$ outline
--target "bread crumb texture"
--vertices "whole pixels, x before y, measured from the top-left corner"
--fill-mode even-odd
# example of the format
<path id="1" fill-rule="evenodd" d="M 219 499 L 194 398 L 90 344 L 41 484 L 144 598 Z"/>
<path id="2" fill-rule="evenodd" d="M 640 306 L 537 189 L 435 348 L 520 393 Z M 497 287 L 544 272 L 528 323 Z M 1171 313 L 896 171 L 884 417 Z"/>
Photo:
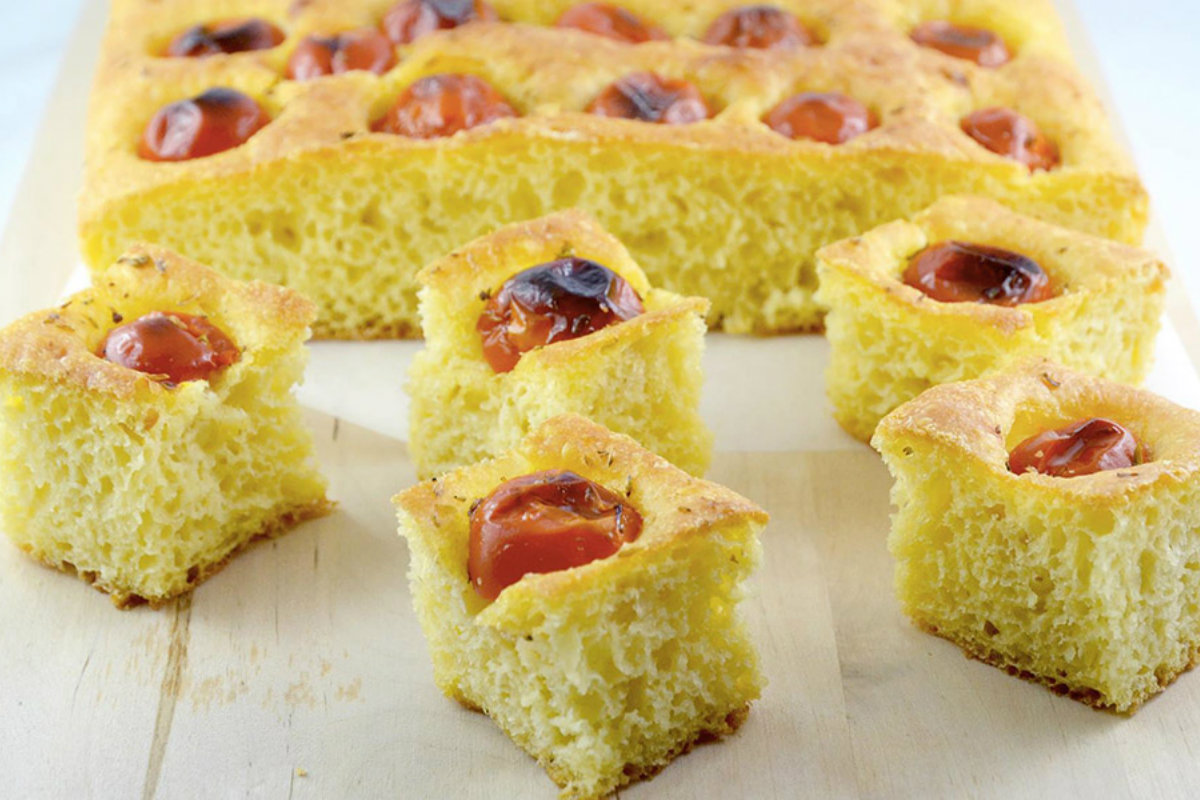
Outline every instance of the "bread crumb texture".
<path id="1" fill-rule="evenodd" d="M 896 586 L 901 605 L 919 626 L 961 646 L 967 654 L 1099 708 L 1131 713 L 1197 662 L 1200 643 L 1200 415 L 1146 392 L 1035 361 L 987 378 L 936 387 L 884 418 L 873 440 L 895 478 L 892 496 L 896 510 L 888 543 L 896 562 Z M 1127 427 L 1149 451 L 1150 461 L 1133 467 L 1070 478 L 1011 474 L 1006 465 L 1008 451 L 1027 436 L 1092 415 L 1110 418 Z"/>
<path id="2" fill-rule="evenodd" d="M 408 541 L 413 602 L 430 647 L 436 683 L 448 697 L 485 712 L 561 786 L 563 798 L 598 798 L 638 778 L 653 774 L 700 739 L 732 733 L 763 686 L 758 657 L 738 609 L 744 581 L 760 562 L 759 532 L 768 520 L 764 511 L 727 489 L 693 478 L 632 442 L 581 418 L 568 415 L 549 420 L 511 452 L 411 488 L 396 497 L 401 533 Z M 466 570 L 470 505 L 508 478 L 550 468 L 573 470 L 627 498 L 644 517 L 643 534 L 611 557 L 561 572 L 525 575 L 489 605 L 471 587 Z"/>
<path id="3" fill-rule="evenodd" d="M 0 333 L 0 489 L 0 524 L 18 547 L 50 566 L 76 572 L 123 606 L 144 600 L 156 605 L 193 588 L 253 538 L 281 534 L 301 520 L 326 513 L 325 482 L 314 466 L 311 440 L 290 389 L 301 378 L 307 357 L 303 347 L 316 307 L 292 291 L 259 283 L 241 284 L 160 248 L 138 247 L 97 277 L 97 287 L 74 295 L 59 309 L 30 314 Z M 241 347 L 241 359 L 208 381 L 190 381 L 171 389 L 138 372 L 95 356 L 109 328 L 156 310 L 205 315 Z"/>
<path id="4" fill-rule="evenodd" d="M 908 221 L 891 222 L 860 236 L 826 246 L 817 253 L 821 303 L 829 308 L 825 328 L 831 352 L 825 383 L 837 420 L 847 431 L 866 442 L 884 415 L 932 386 L 981 376 L 1038 355 L 1072 368 L 1120 382 L 1139 384 L 1150 368 L 1164 303 L 1168 268 L 1150 252 L 1032 219 L 983 198 L 947 197 Z M 925 247 L 949 240 L 958 240 L 1004 248 L 1032 257 L 1046 272 L 1057 295 L 1049 300 L 1010 307 L 937 302 L 901 280 L 909 259 Z"/>
<path id="5" fill-rule="evenodd" d="M 701 44 L 696 38 L 733 0 L 629 0 L 623 4 L 680 38 L 634 46 L 577 31 L 546 28 L 570 2 L 496 1 L 503 23 L 474 23 L 429 35 L 399 50 L 400 64 L 381 76 L 360 71 L 304 82 L 283 79 L 285 61 L 304 35 L 378 24 L 379 2 L 227 2 L 203 13 L 193 0 L 124 0 L 115 4 L 92 95 L 87 138 L 87 173 L 80 214 L 83 253 L 93 270 L 110 262 L 132 240 L 159 241 L 241 279 L 258 278 L 299 289 L 319 303 L 319 337 L 372 338 L 419 335 L 416 272 L 432 258 L 500 226 L 575 206 L 587 209 L 628 246 L 656 287 L 712 300 L 708 322 L 731 332 L 811 331 L 821 325 L 813 253 L 820 246 L 916 212 L 947 193 L 981 194 L 1058 224 L 1127 242 L 1140 241 L 1147 217 L 1147 197 L 1099 102 L 1074 68 L 1056 13 L 1046 0 L 945 2 L 881 0 L 780 0 L 815 31 L 822 44 L 790 52 L 742 50 Z M 187 162 L 158 164 L 137 158 L 135 144 L 156 108 L 215 86 L 237 88 L 259 101 L 274 120 L 239 148 Z M 420 141 L 369 130 L 408 85 L 425 76 L 448 72 L 473 73 L 491 82 L 522 114 L 442 139 Z M 716 112 L 712 119 L 685 126 L 657 125 L 585 114 L 587 104 L 611 82 L 639 70 L 694 82 Z M 842 145 L 787 139 L 760 121 L 778 102 L 799 91 L 839 91 L 859 99 L 879 117 L 880 126 Z M 1059 147 L 1062 166 L 1034 173 L 972 141 L 958 126 L 963 115 L 992 105 L 1010 107 L 1032 119 Z M 287 40 L 271 50 L 195 59 L 165 59 L 158 54 L 170 37 L 198 21 L 249 14 L 264 16 L 286 30 Z M 986 69 L 915 44 L 907 34 L 921 20 L 946 17 L 1000 32 L 1016 56 L 1000 68 Z"/>
<path id="6" fill-rule="evenodd" d="M 509 450 L 540 423 L 561 413 L 576 413 L 632 438 L 687 471 L 701 476 L 711 460 L 712 435 L 700 417 L 705 301 L 653 289 L 626 249 L 585 213 L 571 211 L 508 227 L 465 246 L 422 272 L 421 312 L 427 345 L 414 359 L 410 373 L 410 452 L 423 478 Z M 511 372 L 495 373 L 485 360 L 476 323 L 489 295 L 516 273 L 566 254 L 598 261 L 625 279 L 642 298 L 646 313 L 577 339 L 554 343 L 525 353 Z"/>

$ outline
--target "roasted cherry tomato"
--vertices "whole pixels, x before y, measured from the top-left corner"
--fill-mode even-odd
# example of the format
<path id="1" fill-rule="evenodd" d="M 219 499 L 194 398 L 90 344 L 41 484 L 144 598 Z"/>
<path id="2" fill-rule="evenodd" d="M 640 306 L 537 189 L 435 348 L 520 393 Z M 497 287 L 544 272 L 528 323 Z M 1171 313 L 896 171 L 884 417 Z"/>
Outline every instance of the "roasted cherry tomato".
<path id="1" fill-rule="evenodd" d="M 511 106 L 501 93 L 485 80 L 469 74 L 443 74 L 424 77 L 416 81 L 405 90 L 385 116 L 374 124 L 373 130 L 422 139 L 450 136 L 459 131 L 476 127 L 502 118 L 518 116 L 518 112 Z"/>
<path id="2" fill-rule="evenodd" d="M 571 471 L 550 470 L 527 475 L 503 483 L 470 510 L 468 576 L 476 591 L 485 599 L 494 600 L 505 588 L 531 573 L 544 573 L 570 569 L 613 555 L 624 543 L 636 540 L 644 524 L 637 509 L 608 489 Z"/>
<path id="3" fill-rule="evenodd" d="M 976 111 L 962 118 L 961 129 L 987 149 L 1002 156 L 1013 159 L 1027 166 L 1031 171 L 1052 169 L 1059 164 L 1059 154 L 1056 145 L 1046 137 L 1032 120 L 1008 108 L 994 107 Z"/>
<path id="4" fill-rule="evenodd" d="M 712 111 L 699 89 L 687 81 L 664 78 L 653 73 L 645 72 L 630 74 L 616 81 L 599 94 L 586 109 L 591 114 L 665 124 L 688 124 L 704 120 L 712 116 Z"/>
<path id="5" fill-rule="evenodd" d="M 289 60 L 287 71 L 288 78 L 295 80 L 306 80 L 356 70 L 369 71 L 380 75 L 395 65 L 395 56 L 392 43 L 388 38 L 374 29 L 367 28 L 328 36 L 309 35 L 299 44 Z"/>
<path id="6" fill-rule="evenodd" d="M 784 99 L 762 119 L 772 129 L 791 139 L 809 139 L 831 144 L 841 144 L 862 134 L 879 125 L 875 114 L 859 101 L 840 93 L 803 92 Z"/>
<path id="7" fill-rule="evenodd" d="M 743 48 L 764 49 L 796 49 L 813 44 L 816 40 L 810 31 L 793 15 L 775 6 L 767 5 L 754 5 L 730 10 L 715 19 L 702 38 L 705 43 Z"/>
<path id="8" fill-rule="evenodd" d="M 1032 470 L 1044 475 L 1059 477 L 1070 477 L 1135 466 L 1139 463 L 1138 442 L 1131 432 L 1118 423 L 1102 418 L 1092 418 L 1053 430 L 1045 431 L 1024 440 L 1011 451 L 1008 464 L 1010 471 L 1019 475 Z"/>
<path id="9" fill-rule="evenodd" d="M 555 23 L 559 28 L 572 28 L 619 41 L 637 44 L 649 41 L 664 40 L 669 38 L 666 33 L 628 10 L 607 3 L 593 2 L 585 2 L 572 7 L 563 12 Z"/>
<path id="10" fill-rule="evenodd" d="M 555 342 L 582 337 L 615 323 L 636 317 L 644 311 L 641 299 L 626 281 L 607 267 L 586 259 L 567 257 L 529 268 L 511 277 L 489 298 L 477 323 L 486 359 L 496 373 L 508 372 L 513 369 L 524 352 Z"/>
<path id="11" fill-rule="evenodd" d="M 207 380 L 216 372 L 238 361 L 240 353 L 233 341 L 219 328 L 203 317 L 180 313 L 156 311 L 109 330 L 97 354 L 109 361 L 145 373 L 162 377 L 167 384 L 175 385 L 188 381 Z"/>
<path id="12" fill-rule="evenodd" d="M 996 247 L 957 241 L 945 241 L 927 247 L 911 258 L 903 277 L 905 283 L 942 302 L 975 302 L 1006 306 L 1043 301 L 1055 296 L 1047 274 L 1036 261 L 1022 254 Z"/>
<path id="13" fill-rule="evenodd" d="M 252 18 L 223 21 L 193 26 L 177 36 L 167 46 L 166 55 L 172 57 L 197 57 L 269 49 L 281 43 L 286 37 L 278 27 L 262 19 Z"/>
<path id="14" fill-rule="evenodd" d="M 1011 59 L 1011 53 L 1003 40 L 995 33 L 984 28 L 962 25 L 940 20 L 921 23 L 912 30 L 910 36 L 917 43 L 957 58 L 971 61 L 981 66 L 992 68 L 1003 65 Z"/>
<path id="15" fill-rule="evenodd" d="M 454 28 L 475 20 L 494 21 L 499 17 L 490 5 L 480 0 L 403 0 L 391 8 L 382 19 L 381 28 L 393 43 L 404 45 L 435 31 Z"/>
<path id="16" fill-rule="evenodd" d="M 155 161 L 180 161 L 211 155 L 239 146 L 270 122 L 269 116 L 255 100 L 236 90 L 225 88 L 212 88 L 193 98 L 175 102 L 161 108 L 148 122 L 139 145 L 138 154 L 143 159 Z"/>

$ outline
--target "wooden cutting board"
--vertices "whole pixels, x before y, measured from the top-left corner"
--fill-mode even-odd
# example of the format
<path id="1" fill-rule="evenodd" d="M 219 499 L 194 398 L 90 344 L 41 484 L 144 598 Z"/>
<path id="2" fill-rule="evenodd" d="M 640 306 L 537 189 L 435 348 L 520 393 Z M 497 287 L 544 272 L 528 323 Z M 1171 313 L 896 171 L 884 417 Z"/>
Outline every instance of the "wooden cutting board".
<path id="1" fill-rule="evenodd" d="M 438 693 L 407 591 L 405 545 L 396 535 L 389 497 L 415 479 L 402 441 L 314 410 L 307 415 L 339 508 L 334 514 L 246 552 L 192 595 L 165 609 L 119 612 L 90 587 L 33 563 L 0 541 L 0 796 L 553 798 L 552 783 L 482 715 L 464 710 Z M 624 798 L 963 797 L 1200 797 L 1200 675 L 1187 675 L 1131 719 L 1099 713 L 963 657 L 955 647 L 914 630 L 897 610 L 887 547 L 889 478 L 876 455 L 832 430 L 820 396 L 820 341 L 793 337 L 753 346 L 764 361 L 747 360 L 726 338 L 714 339 L 705 409 L 717 429 L 720 451 L 709 476 L 760 502 L 774 517 L 764 536 L 765 559 L 745 606 L 770 683 L 742 730 L 726 742 L 699 747 L 652 780 L 621 791 Z M 0 322 L 53 301 L 76 264 L 73 217 L 86 91 L 103 17 L 103 2 L 87 4 L 0 252 Z M 1174 292 L 1165 377 L 1188 377 L 1170 386 L 1186 401 L 1199 385 L 1187 362 L 1200 354 L 1200 329 L 1180 292 Z M 379 431 L 403 431 L 380 407 L 396 408 L 389 397 L 355 405 L 309 391 L 301 397 L 323 408 L 347 409 Z M 755 370 L 774 373 L 772 389 L 726 407 L 720 388 Z M 750 437 L 735 408 L 746 418 L 763 417 Z M 347 361 L 335 350 L 322 369 Z M 380 348 L 384 364 L 398 351 Z"/>

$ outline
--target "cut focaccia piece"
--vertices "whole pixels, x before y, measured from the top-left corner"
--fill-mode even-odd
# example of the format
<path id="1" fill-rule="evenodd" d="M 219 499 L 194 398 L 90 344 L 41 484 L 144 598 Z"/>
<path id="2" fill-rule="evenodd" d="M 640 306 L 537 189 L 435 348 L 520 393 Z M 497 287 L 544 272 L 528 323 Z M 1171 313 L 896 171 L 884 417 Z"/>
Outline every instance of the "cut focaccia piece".
<path id="1" fill-rule="evenodd" d="M 709 462 L 713 438 L 699 414 L 706 301 L 652 288 L 625 248 L 585 213 L 571 211 L 508 227 L 465 246 L 422 271 L 421 308 L 426 345 L 412 363 L 408 390 L 411 396 L 410 447 L 420 475 L 424 478 L 508 450 L 539 423 L 560 413 L 577 413 L 631 437 L 690 473 L 702 475 Z M 527 270 L 565 259 L 582 259 L 607 269 L 613 289 L 601 299 L 608 308 L 619 291 L 636 293 L 644 310 L 574 339 L 565 339 L 509 356 L 508 371 L 495 371 L 478 324 L 503 286 Z M 575 300 L 559 296 L 559 310 Z M 588 276 L 570 278 L 584 285 Z"/>
<path id="2" fill-rule="evenodd" d="M 254 538 L 281 534 L 300 521 L 326 513 L 325 482 L 313 464 L 312 442 L 290 388 L 302 377 L 307 355 L 303 346 L 317 309 L 294 291 L 261 283 L 239 283 L 163 249 L 137 246 L 97 277 L 97 286 L 74 295 L 58 308 L 28 315 L 0 333 L 0 526 L 21 549 L 50 566 L 76 572 L 122 606 L 144 599 L 155 606 L 196 586 Z"/>
<path id="3" fill-rule="evenodd" d="M 987 378 L 935 387 L 888 415 L 872 438 L 896 480 L 892 497 L 897 510 L 888 546 L 897 561 L 896 585 L 902 607 L 920 627 L 960 645 L 969 655 L 1094 706 L 1129 712 L 1160 691 L 1200 657 L 1200 470 L 1200 415 L 1148 392 L 1033 361 Z"/>
<path id="4" fill-rule="evenodd" d="M 537 759 L 569 798 L 598 798 L 637 778 L 652 774 L 704 736 L 732 733 L 763 686 L 757 655 L 737 607 L 745 580 L 760 561 L 759 532 L 768 519 L 761 509 L 728 489 L 689 476 L 630 440 L 576 416 L 567 415 L 548 421 L 511 452 L 411 488 L 397 496 L 401 534 L 408 540 L 413 601 L 432 654 L 435 682 L 448 696 L 490 715 L 517 744 Z M 548 470 L 567 471 L 596 485 L 589 493 L 622 507 L 616 518 L 632 536 L 605 557 L 558 571 L 509 575 L 509 582 L 490 603 L 481 592 L 489 588 L 475 568 L 472 526 L 503 483 Z M 640 521 L 640 534 L 631 528 L 633 516 Z"/>
<path id="5" fill-rule="evenodd" d="M 1149 369 L 1165 297 L 1166 267 L 1150 252 L 1038 221 L 981 198 L 951 197 L 939 201 L 910 221 L 897 221 L 819 250 L 820 300 L 830 309 L 825 323 L 831 351 L 826 387 L 840 425 L 857 437 L 867 441 L 881 417 L 933 385 L 977 377 L 1021 359 L 1042 356 L 1075 369 L 1122 382 L 1139 383 Z M 1005 306 L 979 302 L 943 302 L 904 282 L 911 260 L 938 246 L 964 244 L 1003 249 L 1036 263 L 1047 279 L 1042 300 Z M 1027 277 L 1010 268 L 997 268 L 993 251 L 991 273 L 1023 285 Z"/>

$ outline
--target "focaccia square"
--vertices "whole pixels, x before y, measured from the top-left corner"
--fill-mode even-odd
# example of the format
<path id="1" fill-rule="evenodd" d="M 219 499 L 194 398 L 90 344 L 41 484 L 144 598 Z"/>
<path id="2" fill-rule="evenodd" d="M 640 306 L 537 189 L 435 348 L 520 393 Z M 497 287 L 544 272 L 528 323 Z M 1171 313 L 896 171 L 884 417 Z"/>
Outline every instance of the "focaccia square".
<path id="1" fill-rule="evenodd" d="M 0 527 L 24 551 L 49 566 L 77 573 L 122 607 L 142 600 L 156 606 L 197 586 L 254 538 L 281 535 L 300 521 L 327 513 L 326 483 L 315 467 L 311 439 L 290 388 L 301 379 L 307 356 L 303 346 L 317 309 L 293 290 L 256 282 L 240 283 L 158 247 L 135 247 L 97 277 L 97 287 L 77 293 L 56 309 L 29 314 L 0 333 Z M 236 347 L 236 360 L 203 378 L 171 383 L 164 374 L 148 374 L 97 355 L 109 332 L 154 312 L 195 317 L 217 327 Z"/>
<path id="2" fill-rule="evenodd" d="M 1072 368 L 1121 382 L 1139 383 L 1150 368 L 1165 298 L 1168 269 L 1153 253 L 1033 219 L 981 198 L 946 197 L 911 219 L 892 222 L 864 234 L 822 248 L 817 254 L 821 301 L 830 309 L 825 324 L 831 355 L 825 382 L 838 420 L 847 431 L 865 441 L 885 414 L 933 385 L 977 377 L 1020 360 L 1041 356 Z M 910 259 L 928 246 L 957 241 L 999 248 L 1033 259 L 1049 278 L 1050 299 L 1006 307 L 972 302 L 940 302 L 902 280 Z"/>
<path id="3" fill-rule="evenodd" d="M 544 420 L 563 413 L 576 413 L 629 436 L 688 472 L 701 476 L 709 463 L 713 437 L 699 414 L 706 300 L 686 298 L 653 287 L 625 248 L 586 214 L 572 211 L 509 227 L 464 246 L 421 272 L 421 311 L 427 342 L 411 366 L 408 388 L 410 396 L 410 450 L 422 478 L 504 452 Z M 518 272 L 567 256 L 591 260 L 617 273 L 640 296 L 645 312 L 575 339 L 557 341 L 524 353 L 510 372 L 496 372 L 484 356 L 482 339 L 476 325 L 492 294 Z"/>
<path id="4" fill-rule="evenodd" d="M 935 387 L 885 417 L 872 439 L 896 480 L 892 493 L 896 512 L 888 545 L 896 561 L 896 587 L 903 610 L 922 628 L 959 645 L 969 655 L 1097 707 L 1131 713 L 1196 663 L 1200 650 L 1200 450 L 1200 415 L 1148 392 L 1074 372 L 1043 362 L 1030 362 L 986 378 Z M 1031 438 L 1083 420 L 1124 427 L 1137 456 L 1094 472 L 1065 475 L 1018 469 L 1014 453 Z M 1036 456 L 1049 446 L 1035 443 Z"/>
<path id="5" fill-rule="evenodd" d="M 573 415 L 550 420 L 508 453 L 410 488 L 394 498 L 410 554 L 409 578 L 416 610 L 429 645 L 436 684 L 450 697 L 488 714 L 516 743 L 540 762 L 567 798 L 599 798 L 638 778 L 653 774 L 701 738 L 735 731 L 763 686 L 755 650 L 738 608 L 744 582 L 761 559 L 758 535 L 768 518 L 760 508 L 729 490 L 690 476 L 626 438 Z M 594 482 L 641 514 L 641 533 L 609 556 L 565 570 L 524 574 L 489 602 L 475 590 L 468 568 L 471 514 L 502 482 L 546 470 L 566 470 Z"/>

